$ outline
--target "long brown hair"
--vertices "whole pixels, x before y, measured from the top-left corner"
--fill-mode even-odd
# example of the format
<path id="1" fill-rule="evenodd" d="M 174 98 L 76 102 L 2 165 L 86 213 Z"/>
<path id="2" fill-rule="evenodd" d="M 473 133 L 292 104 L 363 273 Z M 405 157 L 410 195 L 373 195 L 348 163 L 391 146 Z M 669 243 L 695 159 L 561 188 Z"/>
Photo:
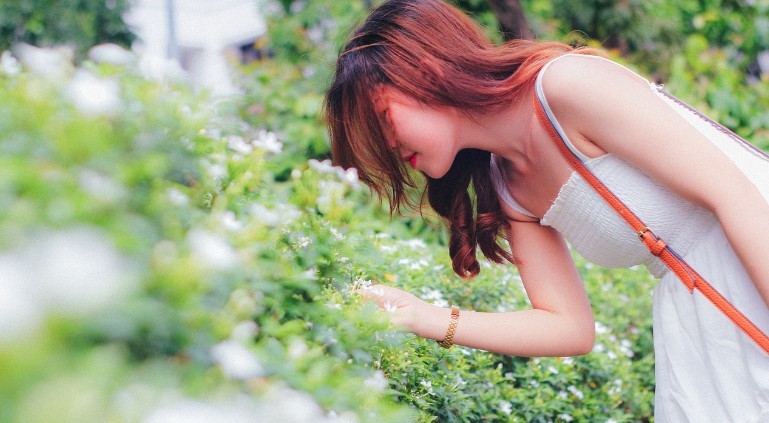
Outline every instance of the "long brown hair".
<path id="1" fill-rule="evenodd" d="M 382 123 L 375 110 L 373 97 L 376 86 L 390 85 L 430 106 L 448 106 L 470 112 L 495 111 L 507 106 L 530 87 L 540 69 L 551 59 L 576 49 L 562 43 L 516 40 L 495 47 L 467 15 L 440 0 L 388 0 L 377 7 L 353 34 L 337 60 L 336 71 L 325 100 L 325 111 L 330 133 L 333 160 L 340 166 L 357 168 L 360 179 L 381 197 L 389 199 L 391 213 L 405 205 L 413 205 L 408 198 L 409 188 L 416 185 L 402 159 L 387 144 Z M 450 231 L 449 251 L 455 273 L 466 278 L 473 277 L 481 270 L 475 253 L 478 246 L 487 258 L 495 262 L 513 261 L 511 254 L 497 242 L 507 222 L 490 178 L 490 152 L 468 149 L 459 152 L 447 174 L 439 179 L 427 177 L 426 196 L 431 207 L 446 220 Z"/>

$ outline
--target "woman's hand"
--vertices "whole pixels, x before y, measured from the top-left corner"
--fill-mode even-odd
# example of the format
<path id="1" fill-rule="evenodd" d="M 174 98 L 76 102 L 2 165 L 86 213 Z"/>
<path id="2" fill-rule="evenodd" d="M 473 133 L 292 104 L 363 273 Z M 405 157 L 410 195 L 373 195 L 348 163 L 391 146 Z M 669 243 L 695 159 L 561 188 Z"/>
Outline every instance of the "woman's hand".
<path id="1" fill-rule="evenodd" d="M 411 332 L 416 333 L 415 325 L 418 320 L 419 311 L 422 310 L 427 303 L 410 293 L 394 287 L 383 285 L 371 285 L 357 290 L 356 292 L 362 295 L 368 301 L 374 302 L 382 309 L 386 311 L 390 314 L 390 321 L 395 325 L 403 327 Z"/>

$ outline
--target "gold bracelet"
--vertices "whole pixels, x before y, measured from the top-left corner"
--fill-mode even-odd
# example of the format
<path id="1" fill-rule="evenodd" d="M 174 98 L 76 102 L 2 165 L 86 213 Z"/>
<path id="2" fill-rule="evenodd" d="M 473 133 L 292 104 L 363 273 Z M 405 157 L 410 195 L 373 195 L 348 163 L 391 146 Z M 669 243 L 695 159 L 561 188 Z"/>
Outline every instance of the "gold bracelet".
<path id="1" fill-rule="evenodd" d="M 451 314 L 450 323 L 446 333 L 445 337 L 442 341 L 438 341 L 438 344 L 442 347 L 448 349 L 453 345 L 452 341 L 454 336 L 458 321 L 459 315 L 459 307 L 455 305 L 452 305 L 451 310 Z"/>

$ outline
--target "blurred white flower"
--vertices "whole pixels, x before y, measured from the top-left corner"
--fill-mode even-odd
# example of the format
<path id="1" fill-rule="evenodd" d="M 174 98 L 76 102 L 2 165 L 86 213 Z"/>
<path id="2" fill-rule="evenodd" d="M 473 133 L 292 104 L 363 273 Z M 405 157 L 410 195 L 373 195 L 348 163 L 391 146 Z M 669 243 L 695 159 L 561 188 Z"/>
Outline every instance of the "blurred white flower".
<path id="1" fill-rule="evenodd" d="M 263 205 L 259 203 L 254 203 L 249 206 L 249 210 L 250 214 L 259 220 L 260 222 L 269 227 L 274 227 L 281 223 L 282 218 L 280 214 L 274 211 L 267 208 Z"/>
<path id="2" fill-rule="evenodd" d="M 117 203 L 124 199 L 128 196 L 128 189 L 107 175 L 91 170 L 83 170 L 78 176 L 79 183 L 82 189 L 94 197 L 109 203 Z"/>
<path id="3" fill-rule="evenodd" d="M 136 61 L 136 56 L 130 51 L 118 45 L 109 43 L 97 45 L 91 48 L 88 53 L 88 57 L 95 62 L 100 63 L 106 63 L 121 66 L 126 66 Z"/>
<path id="4" fill-rule="evenodd" d="M 563 413 L 564 414 L 559 414 L 557 417 L 562 420 L 566 422 L 570 422 L 573 421 L 573 417 L 571 415 Z"/>
<path id="5" fill-rule="evenodd" d="M 257 423 L 266 421 L 259 418 L 261 406 L 250 397 L 240 396 L 228 401 L 217 403 L 210 403 L 189 399 L 181 399 L 169 404 L 159 407 L 151 412 L 144 418 L 143 423 L 209 423 L 216 422 L 239 423 Z"/>
<path id="6" fill-rule="evenodd" d="M 328 422 L 325 418 L 323 410 L 314 399 L 309 394 L 286 387 L 273 387 L 262 397 L 260 403 L 263 405 L 254 417 L 259 422 L 282 423 L 317 422 L 321 423 Z"/>
<path id="7" fill-rule="evenodd" d="M 382 391 L 386 389 L 389 385 L 384 373 L 380 370 L 375 370 L 369 378 L 364 381 L 364 385 L 378 391 Z"/>
<path id="8" fill-rule="evenodd" d="M 508 415 L 512 414 L 512 403 L 511 403 L 507 401 L 502 401 L 500 404 L 500 408 L 502 412 Z"/>
<path id="9" fill-rule="evenodd" d="M 237 341 L 243 343 L 251 342 L 256 335 L 257 335 L 259 331 L 259 327 L 256 322 L 249 320 L 238 323 L 233 330 L 230 336 L 231 340 Z"/>
<path id="10" fill-rule="evenodd" d="M 385 302 L 384 307 L 383 307 L 386 312 L 391 313 L 396 313 L 398 309 L 398 307 L 394 305 L 393 305 L 389 302 Z"/>
<path id="11" fill-rule="evenodd" d="M 302 174 L 302 171 L 298 169 L 293 169 L 291 172 L 291 178 L 293 179 L 297 179 L 301 178 Z"/>
<path id="12" fill-rule="evenodd" d="M 10 255 L 0 255 L 0 345 L 6 342 L 12 342 L 20 339 L 27 335 L 34 334 L 40 326 L 42 322 L 43 313 L 32 294 L 25 288 L 24 263 L 18 256 Z"/>
<path id="13" fill-rule="evenodd" d="M 295 360 L 301 357 L 306 354 L 309 349 L 306 342 L 302 339 L 296 338 L 290 344 L 288 349 L 288 353 L 289 357 Z"/>
<path id="14" fill-rule="evenodd" d="M 21 66 L 16 58 L 12 55 L 10 51 L 3 51 L 0 57 L 0 69 L 4 73 L 9 76 L 13 76 L 18 75 L 21 71 Z"/>
<path id="15" fill-rule="evenodd" d="M 276 154 L 282 152 L 283 144 L 277 139 L 277 135 L 273 132 L 262 129 L 258 131 L 258 135 L 256 140 L 254 142 L 255 145 L 263 149 L 268 152 Z"/>
<path id="16" fill-rule="evenodd" d="M 49 308 L 66 313 L 83 314 L 102 309 L 131 293 L 139 285 L 136 276 L 108 238 L 96 229 L 82 227 L 44 234 L 35 238 L 24 250 L 29 286 L 33 286 L 37 297 Z"/>
<path id="17" fill-rule="evenodd" d="M 581 400 L 584 399 L 584 393 L 577 388 L 573 385 L 571 385 L 567 387 L 567 390 Z"/>
<path id="18" fill-rule="evenodd" d="M 310 159 L 308 162 L 309 167 L 315 170 L 320 173 L 327 174 L 335 174 L 336 171 L 330 160 L 326 159 L 322 161 L 319 161 L 315 159 Z"/>
<path id="19" fill-rule="evenodd" d="M 233 211 L 228 211 L 221 215 L 220 220 L 222 227 L 229 231 L 236 232 L 243 228 L 243 224 L 237 218 Z"/>
<path id="20" fill-rule="evenodd" d="M 223 372 L 230 378 L 244 380 L 259 377 L 264 375 L 264 369 L 254 353 L 243 345 L 232 340 L 226 340 L 214 346 L 211 351 L 211 358 L 221 367 Z"/>
<path id="21" fill-rule="evenodd" d="M 251 153 L 253 150 L 253 146 L 245 141 L 241 136 L 235 135 L 231 135 L 226 138 L 228 147 L 232 150 L 243 155 Z"/>
<path id="22" fill-rule="evenodd" d="M 319 188 L 320 194 L 316 200 L 319 212 L 326 213 L 330 212 L 334 205 L 339 204 L 344 196 L 345 190 L 345 186 L 339 182 L 327 180 L 319 180 Z"/>
<path id="23" fill-rule="evenodd" d="M 192 229 L 188 235 L 188 242 L 192 251 L 193 256 L 205 266 L 215 269 L 226 269 L 235 265 L 238 261 L 236 251 L 225 239 L 205 231 L 198 229 Z"/>
<path id="24" fill-rule="evenodd" d="M 139 69 L 142 75 L 146 78 L 158 81 L 173 80 L 184 80 L 186 75 L 184 71 L 176 60 L 171 59 L 158 55 L 144 54 L 139 61 Z"/>
<path id="25" fill-rule="evenodd" d="M 73 53 L 72 49 L 66 47 L 46 48 L 41 48 L 22 43 L 15 47 L 15 53 L 23 65 L 24 65 L 32 72 L 41 76 L 54 80 L 61 80 L 72 71 L 73 67 L 72 61 L 73 57 Z"/>
<path id="26" fill-rule="evenodd" d="M 177 206 L 183 206 L 189 204 L 189 197 L 185 194 L 179 190 L 175 188 L 168 188 L 166 191 L 166 196 L 170 203 Z"/>
<path id="27" fill-rule="evenodd" d="M 80 69 L 76 72 L 73 78 L 64 91 L 80 112 L 88 116 L 113 116 L 121 110 L 122 104 L 120 97 L 120 87 L 117 81 L 98 77 L 88 71 Z"/>
<path id="28" fill-rule="evenodd" d="M 353 187 L 357 187 L 359 182 L 358 173 L 357 169 L 352 167 L 345 170 L 340 167 L 336 167 L 336 173 L 339 178 L 344 182 L 348 184 Z"/>
<path id="29" fill-rule="evenodd" d="M 595 321 L 595 330 L 596 334 L 606 334 L 609 330 L 607 327 L 598 321 Z"/>

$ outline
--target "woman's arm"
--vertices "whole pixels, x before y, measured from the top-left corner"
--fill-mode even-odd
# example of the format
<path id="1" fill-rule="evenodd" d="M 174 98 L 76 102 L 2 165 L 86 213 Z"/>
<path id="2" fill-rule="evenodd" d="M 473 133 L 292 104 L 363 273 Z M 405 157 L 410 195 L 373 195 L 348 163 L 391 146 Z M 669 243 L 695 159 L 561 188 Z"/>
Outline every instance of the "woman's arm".
<path id="1" fill-rule="evenodd" d="M 765 258 L 769 249 L 769 206 L 753 183 L 715 146 L 659 98 L 645 82 L 625 68 L 607 61 L 571 55 L 553 63 L 544 76 L 543 86 L 550 105 L 569 135 L 579 142 L 592 143 L 604 150 L 624 159 L 684 198 L 710 210 L 720 222 L 729 241 L 765 302 L 769 307 L 769 261 Z"/>
<path id="2" fill-rule="evenodd" d="M 524 356 L 566 356 L 586 354 L 592 350 L 594 339 L 594 323 L 592 311 L 580 277 L 575 268 L 568 249 L 560 235 L 556 231 L 533 222 L 512 222 L 509 229 L 510 248 L 518 262 L 518 268 L 533 309 L 501 313 L 485 313 L 462 310 L 453 340 L 455 344 L 511 355 Z M 392 287 L 379 286 L 374 290 L 369 290 L 368 296 L 394 312 L 392 319 L 394 323 L 404 326 L 409 330 L 422 337 L 441 341 L 446 334 L 450 318 L 450 310 L 429 304 L 408 293 Z M 370 294 L 380 289 L 383 295 L 379 296 Z"/>

